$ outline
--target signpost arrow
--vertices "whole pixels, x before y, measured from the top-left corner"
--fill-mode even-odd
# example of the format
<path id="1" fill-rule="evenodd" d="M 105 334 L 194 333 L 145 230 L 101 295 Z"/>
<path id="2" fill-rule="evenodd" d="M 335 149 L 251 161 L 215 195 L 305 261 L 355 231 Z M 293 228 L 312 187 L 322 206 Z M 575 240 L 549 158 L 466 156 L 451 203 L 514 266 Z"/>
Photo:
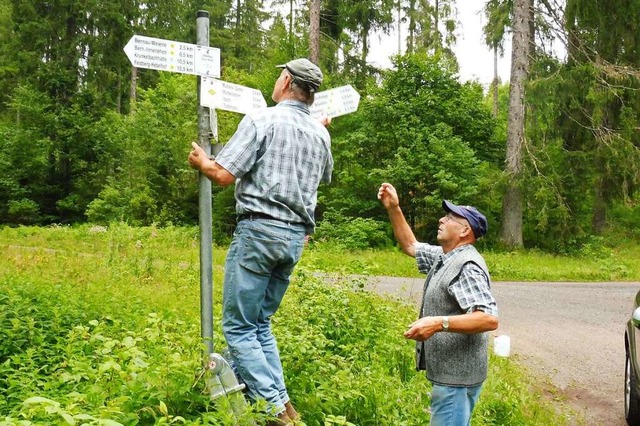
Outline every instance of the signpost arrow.
<path id="1" fill-rule="evenodd" d="M 262 109 L 266 108 L 267 104 L 262 94 L 259 90 L 210 78 L 203 77 L 201 81 L 200 98 L 200 102 L 201 106 L 246 114 Z"/>
<path id="2" fill-rule="evenodd" d="M 155 38 L 138 35 L 134 35 L 123 49 L 133 66 L 141 68 L 167 71 L 204 76 L 220 77 L 220 49 L 211 47 Z"/>
<path id="3" fill-rule="evenodd" d="M 211 78 L 203 77 L 201 81 L 200 96 L 200 106 L 246 114 L 266 108 L 267 104 L 262 94 L 259 90 Z M 316 93 L 314 102 L 310 109 L 311 116 L 318 119 L 325 117 L 335 117 L 356 111 L 358 107 L 360 96 L 352 86 L 348 85 Z"/>
<path id="4" fill-rule="evenodd" d="M 316 93 L 314 102 L 310 107 L 311 116 L 319 119 L 325 116 L 331 118 L 347 114 L 356 111 L 359 105 L 360 95 L 352 86 L 348 85 Z"/>

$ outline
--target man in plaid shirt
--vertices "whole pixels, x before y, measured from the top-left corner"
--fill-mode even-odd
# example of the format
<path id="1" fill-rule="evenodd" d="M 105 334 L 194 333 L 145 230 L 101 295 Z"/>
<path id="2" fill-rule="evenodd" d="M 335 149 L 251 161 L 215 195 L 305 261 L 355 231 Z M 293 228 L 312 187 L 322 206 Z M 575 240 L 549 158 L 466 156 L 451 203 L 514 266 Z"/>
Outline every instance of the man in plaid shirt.
<path id="1" fill-rule="evenodd" d="M 209 159 L 205 152 L 195 143 L 189 157 L 189 164 L 220 185 L 235 183 L 236 210 L 238 222 L 226 259 L 223 295 L 223 331 L 239 376 L 247 386 L 249 399 L 265 399 L 269 404 L 271 413 L 278 417 L 278 424 L 287 424 L 299 417 L 288 396 L 276 341 L 271 331 L 270 320 L 277 310 L 289 284 L 291 274 L 302 253 L 305 236 L 314 232 L 318 185 L 322 182 L 330 182 L 333 163 L 330 147 L 330 136 L 323 124 L 310 116 L 309 108 L 323 79 L 320 69 L 307 59 L 297 59 L 280 66 L 282 71 L 274 86 L 272 98 L 278 105 L 243 118 L 236 132 L 214 160 Z"/>
<path id="2" fill-rule="evenodd" d="M 487 219 L 476 208 L 469 206 L 458 206 L 446 200 L 442 201 L 442 207 L 447 214 L 439 219 L 437 237 L 440 247 L 418 242 L 403 215 L 395 187 L 384 182 L 379 189 L 378 196 L 388 213 L 396 237 L 404 253 L 416 258 L 418 269 L 428 275 L 424 285 L 423 298 L 419 319 L 411 324 L 404 334 L 406 338 L 416 340 L 416 366 L 418 370 L 426 370 L 427 378 L 432 382 L 431 405 L 431 426 L 468 426 L 483 383 L 487 376 L 488 358 L 488 332 L 498 328 L 498 317 L 497 306 L 490 289 L 490 277 L 485 261 L 472 244 L 487 232 Z"/>

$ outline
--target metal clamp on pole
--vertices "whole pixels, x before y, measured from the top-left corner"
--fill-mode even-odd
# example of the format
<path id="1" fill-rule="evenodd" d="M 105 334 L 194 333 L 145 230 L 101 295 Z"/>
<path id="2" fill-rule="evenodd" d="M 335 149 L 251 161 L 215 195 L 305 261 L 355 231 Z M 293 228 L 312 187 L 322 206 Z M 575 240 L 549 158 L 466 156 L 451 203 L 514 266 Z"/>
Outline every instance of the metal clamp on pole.
<path id="1" fill-rule="evenodd" d="M 246 408 L 246 401 L 242 392 L 246 387 L 244 383 L 239 383 L 232 365 L 222 355 L 215 353 L 211 353 L 209 359 L 209 365 L 208 367 L 210 374 L 207 381 L 207 388 L 213 401 L 223 396 L 228 398 L 234 413 L 238 415 L 244 412 Z"/>

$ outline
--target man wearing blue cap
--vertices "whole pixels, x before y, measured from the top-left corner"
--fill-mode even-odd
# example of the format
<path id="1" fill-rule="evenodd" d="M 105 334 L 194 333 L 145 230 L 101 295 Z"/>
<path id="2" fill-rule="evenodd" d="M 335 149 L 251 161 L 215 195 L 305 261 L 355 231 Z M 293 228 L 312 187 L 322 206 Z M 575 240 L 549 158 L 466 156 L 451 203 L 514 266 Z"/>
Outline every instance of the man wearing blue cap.
<path id="1" fill-rule="evenodd" d="M 431 396 L 431 426 L 469 426 L 472 412 L 487 374 L 488 362 L 488 332 L 498 328 L 497 306 L 490 289 L 490 276 L 485 261 L 472 244 L 486 233 L 488 228 L 485 216 L 472 206 L 458 206 L 446 200 L 441 203 L 446 214 L 439 219 L 437 238 L 439 246 L 418 242 L 408 224 L 399 206 L 399 200 L 396 190 L 391 184 L 383 183 L 379 189 L 378 198 L 387 210 L 395 236 L 405 254 L 416 258 L 418 269 L 428 275 L 424 285 L 423 298 L 419 319 L 411 324 L 404 334 L 406 338 L 416 340 L 416 369 L 425 371 L 433 386 Z"/>
<path id="2" fill-rule="evenodd" d="M 290 282 L 290 276 L 301 255 L 306 235 L 314 233 L 318 186 L 322 182 L 330 182 L 333 165 L 329 133 L 322 123 L 310 116 L 309 108 L 323 79 L 320 68 L 302 57 L 278 66 L 282 70 L 273 88 L 272 98 L 278 105 L 244 117 L 236 132 L 214 160 L 208 158 L 207 154 L 194 142 L 188 160 L 190 165 L 215 182 L 223 186 L 235 182 L 237 225 L 225 264 L 222 329 L 240 377 L 247 386 L 249 399 L 265 399 L 269 404 L 271 413 L 279 418 L 274 424 L 288 424 L 299 417 L 290 400 L 284 381 L 284 376 L 276 341 L 271 331 L 271 318 L 277 311 Z"/>

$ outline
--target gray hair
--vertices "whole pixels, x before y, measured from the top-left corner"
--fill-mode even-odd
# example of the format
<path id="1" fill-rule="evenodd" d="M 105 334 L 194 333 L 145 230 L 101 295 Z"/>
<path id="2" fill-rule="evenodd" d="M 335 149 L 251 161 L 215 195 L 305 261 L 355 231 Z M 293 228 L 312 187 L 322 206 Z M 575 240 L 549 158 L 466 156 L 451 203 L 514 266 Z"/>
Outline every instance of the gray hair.
<path id="1" fill-rule="evenodd" d="M 302 85 L 296 82 L 295 78 L 287 69 L 287 72 L 291 78 L 291 81 L 289 91 L 291 93 L 299 100 L 305 103 L 309 106 L 313 104 L 315 97 L 315 92 L 310 92 Z"/>

